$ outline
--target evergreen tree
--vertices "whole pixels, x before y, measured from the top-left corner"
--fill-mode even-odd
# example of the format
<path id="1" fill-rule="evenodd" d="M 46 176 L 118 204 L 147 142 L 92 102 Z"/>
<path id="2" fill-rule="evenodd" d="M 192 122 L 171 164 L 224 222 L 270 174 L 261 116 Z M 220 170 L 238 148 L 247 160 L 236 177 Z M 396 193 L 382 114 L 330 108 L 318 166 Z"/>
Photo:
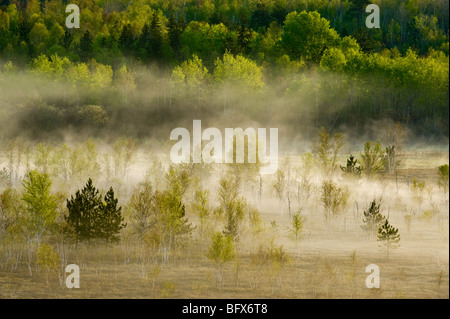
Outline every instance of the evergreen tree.
<path id="1" fill-rule="evenodd" d="M 359 29 L 352 32 L 352 37 L 354 37 L 357 41 L 362 51 L 366 53 L 371 53 L 378 52 L 382 49 L 383 45 L 382 43 L 375 39 L 371 31 L 364 26 L 365 27 L 360 27 Z"/>
<path id="2" fill-rule="evenodd" d="M 161 23 L 158 16 L 157 12 L 156 10 L 153 14 L 152 20 L 149 29 L 149 49 L 148 53 L 150 58 L 154 60 L 159 60 L 163 57 L 162 50 L 163 39 L 162 36 Z"/>
<path id="3" fill-rule="evenodd" d="M 108 242 L 120 242 L 119 231 L 123 228 L 127 225 L 123 223 L 124 219 L 121 213 L 121 207 L 118 207 L 118 199 L 114 195 L 114 191 L 111 186 L 109 190 L 104 197 L 104 202 L 101 211 L 100 221 L 97 226 L 99 237 L 104 240 Z"/>
<path id="4" fill-rule="evenodd" d="M 252 29 L 257 30 L 262 27 L 266 29 L 269 25 L 271 21 L 271 17 L 268 9 L 264 2 L 263 4 L 263 2 L 257 4 L 257 8 L 253 12 L 250 21 L 250 25 Z"/>
<path id="5" fill-rule="evenodd" d="M 84 34 L 79 43 L 78 50 L 80 58 L 83 61 L 88 61 L 93 55 L 93 42 L 92 37 L 88 29 Z"/>
<path id="6" fill-rule="evenodd" d="M 345 167 L 344 166 L 340 166 L 341 169 L 345 174 L 359 177 L 361 174 L 362 169 L 361 166 L 356 166 L 357 164 L 357 159 L 355 159 L 353 155 L 349 155 L 351 156 L 347 159 L 347 163 Z"/>
<path id="7" fill-rule="evenodd" d="M 150 27 L 146 22 L 145 24 L 140 35 L 138 39 L 138 46 L 140 50 L 140 56 L 143 58 L 147 56 L 148 56 L 149 52 L 150 44 Z"/>
<path id="8" fill-rule="evenodd" d="M 121 34 L 119 38 L 119 46 L 122 52 L 126 54 L 131 54 L 132 52 L 134 39 L 131 26 L 132 25 L 128 24 L 123 27 Z"/>
<path id="9" fill-rule="evenodd" d="M 224 22 L 221 20 L 223 20 L 219 15 L 216 9 L 211 16 L 209 20 L 210 25 L 217 24 Z"/>
<path id="10" fill-rule="evenodd" d="M 118 235 L 121 229 L 127 225 L 123 223 L 123 218 L 121 214 L 121 207 L 117 208 L 118 201 L 114 196 L 114 192 L 112 188 L 106 194 L 103 202 L 99 191 L 94 187 L 90 177 L 87 184 L 81 191 L 76 191 L 75 198 L 71 195 L 71 199 L 67 201 L 67 206 L 69 213 L 65 218 L 68 225 L 67 232 L 73 235 L 77 241 L 96 239 L 102 239 L 108 242 L 119 242 Z"/>
<path id="11" fill-rule="evenodd" d="M 381 242 L 380 247 L 382 247 L 386 250 L 387 254 L 387 259 L 389 259 L 389 254 L 391 249 L 399 248 L 400 244 L 399 245 L 400 238 L 400 234 L 398 234 L 398 229 L 395 228 L 389 224 L 388 219 L 385 220 L 385 221 L 378 230 L 378 236 L 377 240 Z"/>
<path id="12" fill-rule="evenodd" d="M 281 26 L 286 18 L 286 17 L 288 13 L 289 12 L 287 8 L 285 7 L 286 3 L 283 4 L 281 1 L 278 1 L 275 5 L 272 11 L 271 18 L 272 16 L 272 21 L 274 20 Z"/>
<path id="13" fill-rule="evenodd" d="M 184 19 L 180 19 L 177 23 L 176 21 L 173 13 L 172 12 L 169 19 L 167 29 L 168 27 L 168 33 L 169 43 L 174 52 L 178 55 L 179 54 L 180 46 L 180 39 L 181 35 L 186 27 L 186 22 L 185 24 Z"/>
<path id="14" fill-rule="evenodd" d="M 69 49 L 71 44 L 73 40 L 73 36 L 72 32 L 69 31 L 71 30 L 65 30 L 64 36 L 61 39 L 61 45 L 67 50 Z"/>
<path id="15" fill-rule="evenodd" d="M 369 209 L 368 210 L 363 212 L 364 217 L 363 218 L 363 224 L 361 227 L 364 231 L 369 232 L 371 240 L 373 237 L 374 230 L 378 228 L 385 218 L 380 212 L 380 207 L 381 203 L 377 203 L 377 201 L 373 200 L 370 205 Z"/>

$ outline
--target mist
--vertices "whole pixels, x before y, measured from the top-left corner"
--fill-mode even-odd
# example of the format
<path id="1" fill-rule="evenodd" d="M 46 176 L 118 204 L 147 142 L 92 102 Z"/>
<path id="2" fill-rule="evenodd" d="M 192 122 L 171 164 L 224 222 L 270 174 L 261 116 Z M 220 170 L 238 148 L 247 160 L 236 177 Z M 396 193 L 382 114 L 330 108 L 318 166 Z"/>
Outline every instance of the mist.
<path id="1" fill-rule="evenodd" d="M 384 149 L 389 143 L 387 130 L 397 122 L 381 109 L 385 99 L 370 100 L 365 92 L 381 88 L 379 83 L 366 82 L 365 90 L 357 87 L 349 94 L 343 94 L 350 82 L 345 75 L 311 69 L 292 76 L 287 82 L 279 83 L 269 73 L 265 74 L 263 90 L 255 91 L 228 83 L 208 82 L 195 90 L 175 85 L 169 71 L 140 66 L 128 70 L 132 80 L 127 85 L 116 81 L 117 70 L 110 86 L 80 85 L 29 72 L 1 73 L 0 78 L 0 122 L 1 150 L 0 167 L 3 171 L 0 187 L 2 191 L 10 187 L 23 191 L 23 182 L 31 169 L 50 174 L 53 192 L 62 194 L 62 209 L 65 213 L 65 201 L 91 179 L 103 194 L 112 186 L 129 225 L 133 225 L 131 204 L 143 182 L 149 182 L 157 195 L 171 188 L 171 173 L 190 176 L 182 199 L 187 218 L 195 228 L 192 241 L 180 239 L 188 257 L 176 249 L 170 262 L 160 259 L 161 249 L 147 238 L 143 242 L 133 238 L 131 227 L 125 231 L 120 245 L 111 249 L 118 255 L 125 254 L 125 262 L 119 266 L 105 261 L 103 265 L 123 274 L 132 269 L 130 277 L 117 279 L 120 286 L 130 279 L 140 290 L 154 265 L 165 269 L 153 282 L 176 282 L 182 288 L 170 295 L 178 297 L 195 296 L 235 296 L 232 287 L 254 287 L 250 292 L 244 289 L 243 296 L 283 297 L 371 297 L 370 291 L 358 284 L 365 276 L 364 267 L 372 262 L 381 266 L 385 275 L 383 297 L 448 297 L 448 288 L 435 283 L 434 278 L 440 274 L 444 282 L 448 282 L 448 191 L 438 185 L 437 167 L 449 163 L 448 130 L 439 130 L 439 119 L 430 119 L 425 125 L 403 121 L 401 165 L 395 174 L 390 174 L 384 166 L 375 176 L 347 176 L 341 171 L 352 153 L 360 164 L 365 141 L 381 141 Z M 175 142 L 169 139 L 171 131 L 179 126 L 192 130 L 193 120 L 202 120 L 202 128 L 278 128 L 279 161 L 277 174 L 262 176 L 250 164 L 175 164 L 170 161 L 170 151 Z M 205 256 L 212 231 L 222 231 L 227 222 L 224 216 L 215 215 L 221 202 L 220 192 L 223 179 L 237 180 L 237 198 L 241 198 L 244 215 L 239 230 L 239 261 L 226 268 L 224 275 L 217 280 Z M 381 213 L 400 231 L 402 246 L 391 252 L 389 262 L 378 245 L 362 228 L 363 214 L 374 200 L 379 201 Z M 335 166 L 330 170 L 324 168 L 318 154 L 318 135 L 322 126 L 329 133 L 331 140 L 335 133 L 342 133 L 344 143 L 337 154 Z M 324 206 L 324 184 L 332 180 L 338 189 L 349 192 L 346 202 L 329 217 Z M 198 232 L 202 222 L 194 205 L 198 190 L 208 190 L 211 216 L 204 234 Z M 289 264 L 272 262 L 258 268 L 254 258 L 277 249 L 289 255 Z M 88 255 L 100 256 L 98 251 L 82 247 L 68 249 L 67 254 L 83 263 L 89 263 Z M 292 240 L 292 221 L 295 214 L 303 218 L 304 227 L 299 242 Z M 192 276 L 192 280 L 176 279 L 175 272 L 181 267 Z M 374 110 L 376 116 L 353 112 L 366 107 Z M 405 279 L 418 275 L 421 285 L 413 285 Z M 151 296 L 163 296 L 163 288 L 152 288 Z M 260 230 L 255 231 L 255 209 L 260 217 Z M 102 295 L 90 283 L 89 292 L 94 296 Z M 229 285 L 227 290 L 216 289 L 219 281 Z M 425 284 L 429 292 L 425 294 L 419 289 Z M 282 191 L 277 193 L 276 183 L 282 184 Z M 353 253 L 356 261 L 347 264 Z M 196 282 L 202 288 L 190 289 Z M 127 288 L 128 294 L 135 294 L 131 288 Z M 412 186 L 423 182 L 423 187 Z"/>

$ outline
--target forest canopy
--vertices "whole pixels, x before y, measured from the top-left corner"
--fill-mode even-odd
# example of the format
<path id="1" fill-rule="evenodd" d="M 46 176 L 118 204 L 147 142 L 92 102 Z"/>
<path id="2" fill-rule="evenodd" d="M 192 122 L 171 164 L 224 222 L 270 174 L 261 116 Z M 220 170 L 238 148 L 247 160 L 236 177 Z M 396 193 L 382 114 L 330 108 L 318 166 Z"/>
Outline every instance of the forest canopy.
<path id="1" fill-rule="evenodd" d="M 118 132 L 145 119 L 148 126 L 164 124 L 197 109 L 212 115 L 218 110 L 229 110 L 263 123 L 269 118 L 287 124 L 289 133 L 306 135 L 322 126 L 334 128 L 344 125 L 361 129 L 372 120 L 392 119 L 412 127 L 417 133 L 432 136 L 448 136 L 448 116 L 449 24 L 448 1 L 436 0 L 291 0 L 215 1 L 109 0 L 73 0 L 80 8 L 80 29 L 68 29 L 65 25 L 67 1 L 57 0 L 1 0 L 0 5 L 0 99 L 3 127 L 14 125 L 33 137 L 67 127 L 96 129 L 100 127 Z M 380 6 L 380 28 L 368 29 L 365 25 L 365 7 L 372 2 Z M 31 89 L 37 89 L 39 98 L 11 93 L 11 89 L 25 81 Z M 63 97 L 45 91 L 36 81 L 36 76 L 58 86 Z M 315 127 L 299 129 L 297 124 L 305 119 Z M 127 134 L 143 135 L 142 129 L 127 130 Z M 17 131 L 8 129 L 6 134 L 17 136 Z M 272 108 L 276 104 L 276 117 Z"/>

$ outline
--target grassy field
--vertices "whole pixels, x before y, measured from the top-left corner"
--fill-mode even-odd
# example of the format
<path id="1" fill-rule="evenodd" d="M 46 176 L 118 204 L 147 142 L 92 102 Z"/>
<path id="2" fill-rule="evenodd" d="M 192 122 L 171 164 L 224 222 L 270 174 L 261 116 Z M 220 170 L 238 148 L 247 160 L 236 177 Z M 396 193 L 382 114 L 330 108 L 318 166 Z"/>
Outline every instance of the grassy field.
<path id="1" fill-rule="evenodd" d="M 3 256 L 0 271 L 0 298 L 449 298 L 449 207 L 448 192 L 444 193 L 437 187 L 436 174 L 437 166 L 448 163 L 448 151 L 416 151 L 407 153 L 407 158 L 397 177 L 385 175 L 374 181 L 360 180 L 339 180 L 341 184 L 348 184 L 352 196 L 345 211 L 333 221 L 325 222 L 320 201 L 319 188 L 321 177 L 311 179 L 315 187 L 307 204 L 294 202 L 293 207 L 301 207 L 305 222 L 298 246 L 289 234 L 290 220 L 285 202 L 281 203 L 266 189 L 259 209 L 263 222 L 260 232 L 254 233 L 248 223 L 244 223 L 235 259 L 225 264 L 222 282 L 217 279 L 218 267 L 207 258 L 210 235 L 200 236 L 196 230 L 181 243 L 166 263 L 162 263 L 160 252 L 144 243 L 139 243 L 135 240 L 123 240 L 116 246 L 65 246 L 65 264 L 75 263 L 80 266 L 80 289 L 69 289 L 65 287 L 63 269 L 47 272 L 34 261 L 31 263 L 32 277 L 29 273 L 25 247 L 15 247 L 22 255 L 15 269 L 5 262 L 6 246 L 1 246 Z M 382 212 L 399 231 L 401 236 L 400 247 L 390 252 L 389 260 L 375 239 L 368 239 L 361 229 L 362 213 L 374 197 L 382 197 Z M 380 289 L 367 289 L 365 282 L 368 275 L 365 271 L 368 264 L 377 264 L 380 270 Z M 421 181 L 425 181 L 428 188 L 419 201 L 413 200 L 410 188 L 414 177 Z M 262 253 L 271 247 L 282 248 L 282 256 L 277 259 L 269 259 Z M 220 229 L 220 220 L 210 220 L 210 229 Z M 188 211 L 187 217 L 195 224 L 196 218 Z M 250 193 L 248 199 L 253 201 Z"/>

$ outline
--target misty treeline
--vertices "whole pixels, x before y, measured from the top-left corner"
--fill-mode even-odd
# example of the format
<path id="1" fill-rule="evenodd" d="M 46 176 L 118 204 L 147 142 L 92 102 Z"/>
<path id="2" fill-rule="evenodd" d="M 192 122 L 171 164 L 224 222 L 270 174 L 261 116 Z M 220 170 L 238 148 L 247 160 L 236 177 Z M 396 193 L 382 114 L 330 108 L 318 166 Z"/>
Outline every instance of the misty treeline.
<path id="1" fill-rule="evenodd" d="M 226 282 L 224 272 L 230 263 L 234 263 L 237 284 L 243 256 L 250 257 L 249 266 L 256 271 L 251 285 L 256 289 L 261 280 L 257 274 L 267 273 L 273 294 L 282 284 L 283 272 L 288 264 L 302 255 L 302 243 L 310 233 L 308 219 L 320 219 L 329 231 L 345 234 L 351 229 L 361 233 L 361 240 L 379 241 L 388 258 L 400 243 L 399 222 L 410 232 L 419 229 L 423 223 L 433 223 L 442 228 L 448 220 L 448 192 L 449 174 L 448 163 L 434 168 L 433 182 L 407 178 L 401 170 L 407 157 L 403 147 L 404 132 L 400 123 L 387 126 L 383 141 L 369 141 L 360 146 L 358 154 L 342 154 L 345 139 L 342 133 L 331 133 L 322 127 L 315 139 L 313 151 L 296 156 L 284 156 L 275 175 L 260 176 L 258 163 L 212 165 L 203 163 L 171 165 L 166 154 L 149 154 L 136 140 L 120 138 L 110 145 L 97 145 L 92 139 L 77 145 L 30 144 L 21 140 L 12 140 L 1 152 L 6 155 L 0 181 L 0 266 L 2 270 L 14 271 L 26 264 L 30 277 L 38 270 L 45 270 L 48 276 L 58 276 L 62 280 L 65 266 L 72 260 L 83 262 L 83 247 L 106 247 L 117 244 L 121 249 L 120 257 L 124 264 L 137 263 L 141 268 L 139 276 L 154 282 L 162 268 L 178 263 L 188 263 L 192 250 L 199 252 L 218 268 L 215 280 L 220 290 Z M 279 220 L 287 221 L 289 227 L 282 230 L 276 220 L 269 220 L 263 216 L 262 210 L 279 213 Z M 280 234 L 287 234 L 295 246 L 293 254 L 278 243 Z M 402 213 L 392 222 L 391 209 Z M 380 192 L 366 191 L 364 187 L 381 188 Z M 145 153 L 144 163 L 138 159 Z M 136 169 L 141 170 L 136 174 L 130 174 Z"/>
<path id="2" fill-rule="evenodd" d="M 362 132 L 372 120 L 392 119 L 412 128 L 416 133 L 429 136 L 448 136 L 448 22 L 447 1 L 376 1 L 381 11 L 381 29 L 365 28 L 365 7 L 369 1 L 204 1 L 200 2 L 142 1 L 123 2 L 117 1 L 73 1 L 81 6 L 81 29 L 66 29 L 64 23 L 66 15 L 62 1 L 34 1 L 2 3 L 0 21 L 0 75 L 1 135 L 8 137 L 25 136 L 29 138 L 62 138 L 67 130 L 98 136 L 168 136 L 162 128 L 182 125 L 184 120 L 196 116 L 233 127 L 246 122 L 258 122 L 266 126 L 285 128 L 284 136 L 312 139 L 322 126 L 334 131 L 347 126 L 356 135 Z"/>

